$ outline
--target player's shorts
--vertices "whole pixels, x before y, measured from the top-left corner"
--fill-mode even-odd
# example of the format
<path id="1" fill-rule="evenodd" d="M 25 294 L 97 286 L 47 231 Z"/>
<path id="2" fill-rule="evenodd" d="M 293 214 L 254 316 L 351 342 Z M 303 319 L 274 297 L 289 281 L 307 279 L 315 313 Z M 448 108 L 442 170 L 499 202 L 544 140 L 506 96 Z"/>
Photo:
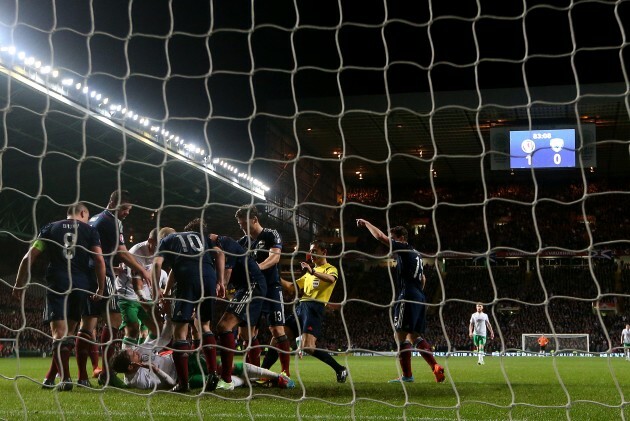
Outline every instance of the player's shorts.
<path id="1" fill-rule="evenodd" d="M 487 344 L 486 343 L 486 336 L 482 335 L 473 335 L 473 342 L 475 346 L 479 346 Z"/>
<path id="2" fill-rule="evenodd" d="M 399 295 L 398 300 L 394 305 L 393 316 L 395 331 L 400 332 L 415 333 L 423 335 L 426 327 L 426 315 L 425 296 L 420 290 L 414 289 L 406 289 L 404 293 Z"/>
<path id="3" fill-rule="evenodd" d="M 172 321 L 179 323 L 191 323 L 193 320 L 193 314 L 196 313 L 196 318 L 203 322 L 211 321 L 213 315 L 216 291 L 216 278 L 211 276 L 204 276 L 203 281 L 203 289 L 199 281 L 193 277 L 187 282 L 176 276 L 178 286 L 173 307 Z"/>
<path id="4" fill-rule="evenodd" d="M 143 321 L 148 319 L 150 316 L 145 310 L 142 306 L 140 302 L 134 300 L 120 299 L 118 302 L 122 319 L 122 322 L 119 328 L 121 329 L 131 323 L 134 324 L 139 324 Z"/>
<path id="5" fill-rule="evenodd" d="M 84 290 L 73 289 L 69 293 L 57 292 L 51 290 L 47 290 L 45 306 L 43 314 L 43 320 L 48 323 L 53 321 L 64 320 L 80 321 L 83 313 L 88 302 L 91 294 Z"/>
<path id="6" fill-rule="evenodd" d="M 256 326 L 260 318 L 264 301 L 262 298 L 264 297 L 258 284 L 252 284 L 252 289 L 244 288 L 236 290 L 234 296 L 228 305 L 225 311 L 234 314 L 240 321 L 240 326 Z"/>
<path id="7" fill-rule="evenodd" d="M 307 333 L 312 335 L 318 339 L 321 335 L 324 317 L 325 305 L 324 303 L 316 301 L 301 301 L 296 308 L 295 314 L 290 314 L 286 321 L 286 325 L 297 337 L 302 333 Z"/>
<path id="8" fill-rule="evenodd" d="M 119 298 L 115 291 L 116 291 L 115 278 L 107 274 L 105 285 L 104 298 L 98 301 L 89 300 L 83 315 L 94 317 L 99 317 L 108 313 L 120 313 L 119 303 L 118 305 Z"/>
<path id="9" fill-rule="evenodd" d="M 284 305 L 282 288 L 280 284 L 268 285 L 266 299 L 263 305 L 262 312 L 266 315 L 267 321 L 269 326 L 284 326 L 285 324 Z"/>

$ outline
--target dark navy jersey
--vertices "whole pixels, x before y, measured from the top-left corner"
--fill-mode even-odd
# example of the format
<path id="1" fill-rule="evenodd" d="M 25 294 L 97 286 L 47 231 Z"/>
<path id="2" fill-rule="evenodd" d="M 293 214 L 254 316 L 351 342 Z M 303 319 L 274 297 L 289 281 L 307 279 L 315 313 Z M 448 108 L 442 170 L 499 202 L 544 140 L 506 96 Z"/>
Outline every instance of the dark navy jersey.
<path id="1" fill-rule="evenodd" d="M 116 218 L 114 214 L 108 210 L 104 210 L 104 211 L 94 216 L 89 220 L 89 224 L 97 229 L 101 239 L 101 245 L 106 264 L 107 275 L 113 278 L 113 267 L 116 266 L 114 260 L 117 254 L 118 247 L 121 245 L 125 245 L 122 222 Z"/>
<path id="2" fill-rule="evenodd" d="M 194 232 L 177 232 L 169 235 L 161 240 L 158 249 L 157 255 L 163 257 L 165 265 L 171 267 L 175 272 L 176 280 L 178 273 L 190 275 L 198 277 L 199 274 L 216 277 L 213 258 L 212 254 L 208 252 L 216 245 L 205 236 L 201 236 L 199 232 Z"/>
<path id="3" fill-rule="evenodd" d="M 422 290 L 422 285 L 423 263 L 420 253 L 407 243 L 391 240 L 392 252 L 395 253 L 397 264 L 396 268 L 398 281 L 401 292 L 407 289 L 415 288 Z"/>
<path id="4" fill-rule="evenodd" d="M 224 251 L 226 260 L 225 265 L 226 269 L 231 268 L 232 270 L 230 281 L 236 289 L 249 288 L 251 284 L 266 285 L 266 280 L 256 261 L 249 255 L 245 249 L 232 238 L 224 236 L 218 236 L 217 241 L 217 245 Z M 249 284 L 248 282 L 249 275 Z"/>
<path id="5" fill-rule="evenodd" d="M 99 234 L 96 229 L 87 224 L 77 220 L 61 220 L 44 226 L 38 236 L 38 240 L 45 241 L 45 251 L 51 259 L 46 273 L 48 279 L 66 285 L 72 276 L 73 286 L 81 288 L 88 288 L 91 269 L 91 248 L 101 245 Z"/>
<path id="6" fill-rule="evenodd" d="M 246 235 L 241 238 L 238 243 L 244 248 L 250 250 L 252 256 L 257 263 L 260 263 L 264 261 L 268 258 L 270 249 L 275 248 L 282 250 L 282 240 L 280 234 L 275 230 L 267 228 L 263 228 L 263 230 L 255 240 Z M 277 265 L 274 266 L 262 271 L 265 276 L 268 285 L 279 284 L 279 274 Z"/>

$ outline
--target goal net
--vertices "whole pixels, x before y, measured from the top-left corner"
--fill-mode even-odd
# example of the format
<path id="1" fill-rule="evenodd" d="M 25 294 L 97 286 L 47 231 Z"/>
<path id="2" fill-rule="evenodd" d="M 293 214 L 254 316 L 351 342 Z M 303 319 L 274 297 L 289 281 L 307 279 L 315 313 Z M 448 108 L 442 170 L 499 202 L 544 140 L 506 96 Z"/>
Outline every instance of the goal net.
<path id="1" fill-rule="evenodd" d="M 618 352 L 630 302 L 630 240 L 626 210 L 630 209 L 629 0 L 436 1 L 372 0 L 268 1 L 16 0 L 0 2 L 0 394 L 0 419 L 32 418 L 256 418 L 493 419 L 628 418 L 628 389 Z M 235 363 L 242 363 L 246 352 L 261 348 L 263 357 L 290 352 L 290 373 L 295 389 L 259 388 L 252 380 L 233 391 L 191 392 L 181 396 L 165 389 L 119 391 L 97 385 L 92 373 L 103 365 L 103 353 L 120 347 L 124 329 L 108 331 L 101 319 L 90 344 L 89 387 L 79 386 L 75 350 L 68 346 L 80 333 L 70 331 L 62 343 L 70 357 L 71 393 L 40 389 L 54 353 L 52 327 L 41 318 L 51 286 L 46 279 L 47 251 L 27 268 L 27 285 L 14 291 L 18 267 L 45 224 L 65 218 L 68 207 L 82 200 L 93 216 L 107 208 L 111 192 L 129 190 L 134 206 L 122 223 L 126 249 L 146 240 L 153 228 L 172 227 L 181 232 L 193 218 L 203 218 L 212 232 L 237 239 L 245 235 L 234 215 L 243 205 L 256 205 L 262 226 L 276 231 L 282 239 L 278 270 L 289 284 L 302 276 L 312 240 L 324 241 L 327 261 L 339 271 L 321 324 L 299 326 L 316 331 L 315 356 L 301 353 L 287 328 L 290 351 L 271 336 L 285 336 L 262 321 L 257 338 L 238 342 Z M 396 226 L 405 227 L 408 242 L 422 254 L 426 319 L 411 327 L 406 320 L 421 294 L 406 302 L 399 301 L 398 258 L 387 238 Z M 477 350 L 468 331 L 477 303 L 482 303 L 495 336 L 487 335 L 484 363 L 470 356 Z M 575 350 L 603 358 L 511 358 L 537 346 L 533 332 L 553 332 L 547 350 Z M 421 333 L 426 342 L 396 343 L 397 322 Z M 295 316 L 299 298 L 285 290 L 284 317 Z M 226 300 L 216 299 L 213 329 L 226 307 Z M 118 266 L 120 256 L 114 251 L 104 257 Z M 365 219 L 384 234 L 356 224 Z M 332 279 L 314 281 L 313 291 Z M 584 385 L 583 378 L 598 378 L 598 383 Z M 419 277 L 420 258 L 412 273 Z M 270 370 L 281 372 L 279 361 Z"/>
<path id="2" fill-rule="evenodd" d="M 545 346 L 544 353 L 571 353 L 576 352 L 585 353 L 589 353 L 589 347 L 590 343 L 589 338 L 589 334 L 544 334 L 548 341 Z M 538 340 L 541 336 L 541 334 L 522 334 L 522 350 L 529 352 L 538 352 L 543 351 Z"/>

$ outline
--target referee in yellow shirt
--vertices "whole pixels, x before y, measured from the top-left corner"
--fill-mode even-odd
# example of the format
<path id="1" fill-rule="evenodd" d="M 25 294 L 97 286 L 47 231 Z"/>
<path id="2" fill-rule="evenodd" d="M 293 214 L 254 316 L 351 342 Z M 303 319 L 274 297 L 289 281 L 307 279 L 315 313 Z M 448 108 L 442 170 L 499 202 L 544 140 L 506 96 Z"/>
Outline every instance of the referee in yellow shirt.
<path id="1" fill-rule="evenodd" d="M 339 364 L 328 352 L 316 348 L 316 341 L 321 334 L 325 311 L 325 307 L 330 299 L 338 277 L 338 271 L 336 267 L 328 263 L 326 258 L 327 254 L 326 243 L 319 241 L 313 241 L 310 245 L 310 259 L 314 266 L 306 262 L 301 262 L 301 268 L 306 271 L 304 275 L 297 279 L 294 283 L 281 279 L 282 285 L 285 290 L 293 295 L 296 291 L 295 284 L 303 292 L 294 314 L 287 317 L 285 328 L 289 336 L 296 337 L 301 336 L 302 347 L 304 351 L 322 361 L 335 370 L 338 383 L 345 383 L 348 373 L 347 368 Z"/>

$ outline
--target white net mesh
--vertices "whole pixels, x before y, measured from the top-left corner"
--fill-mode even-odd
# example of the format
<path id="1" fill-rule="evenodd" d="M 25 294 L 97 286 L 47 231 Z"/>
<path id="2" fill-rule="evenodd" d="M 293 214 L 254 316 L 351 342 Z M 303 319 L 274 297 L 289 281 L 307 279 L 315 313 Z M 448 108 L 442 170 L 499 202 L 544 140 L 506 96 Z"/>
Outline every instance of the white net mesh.
<path id="1" fill-rule="evenodd" d="M 627 41 L 630 1 L 611 1 L 385 1 L 257 1 L 201 2 L 16 0 L 0 2 L 0 168 L 0 357 L 0 387 L 8 403 L 0 407 L 0 418 L 181 417 L 368 418 L 627 418 L 627 369 L 616 358 L 627 305 L 630 249 L 627 225 L 630 115 Z M 10 298 L 19 262 L 43 224 L 64 218 L 67 206 L 80 200 L 87 202 L 93 215 L 105 207 L 109 193 L 120 188 L 131 190 L 136 204 L 124 226 L 129 246 L 145 239 L 151 227 L 180 227 L 195 217 L 207 218 L 213 231 L 234 237 L 242 235 L 233 217 L 237 207 L 254 202 L 263 210 L 263 225 L 279 230 L 285 241 L 280 265 L 284 279 L 293 277 L 313 237 L 327 242 L 329 261 L 339 268 L 339 279 L 316 347 L 329 351 L 351 371 L 346 385 L 338 385 L 331 370 L 313 357 L 291 358 L 295 391 L 243 388 L 232 394 L 192 394 L 184 399 L 169 393 L 75 389 L 70 396 L 38 389 L 48 367 L 52 343 L 49 327 L 40 320 L 45 298 L 44 260 L 33 266 L 24 302 Z M 447 373 L 446 384 L 435 385 L 422 359 L 413 357 L 415 383 L 391 385 L 387 381 L 400 375 L 391 312 L 396 296 L 388 250 L 355 224 L 358 217 L 370 220 L 385 232 L 395 225 L 407 226 L 410 241 L 424 256 L 428 308 L 426 337 Z M 507 358 L 531 341 L 526 332 L 551 332 L 549 348 L 585 349 L 602 358 L 578 360 Z M 484 303 L 497 336 L 484 347 L 490 357 L 482 369 L 464 357 L 473 348 L 467 327 L 476 302 Z M 598 384 L 584 386 L 583 378 L 604 378 Z M 544 379 L 532 379 L 530 373 L 547 373 Z M 269 343 L 269 334 L 263 329 L 261 343 Z"/>

